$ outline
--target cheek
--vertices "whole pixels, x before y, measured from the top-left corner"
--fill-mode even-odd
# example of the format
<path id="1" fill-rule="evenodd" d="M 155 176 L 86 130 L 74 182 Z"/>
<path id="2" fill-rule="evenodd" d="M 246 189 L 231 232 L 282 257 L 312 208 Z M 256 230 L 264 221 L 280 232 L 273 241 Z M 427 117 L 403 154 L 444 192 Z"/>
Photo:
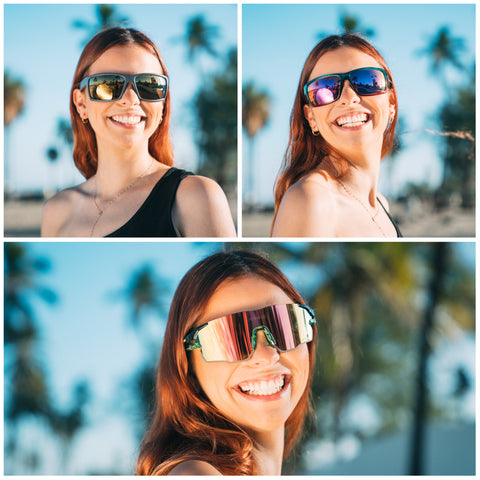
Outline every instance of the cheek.
<path id="1" fill-rule="evenodd" d="M 153 116 L 154 116 L 158 119 L 162 118 L 163 116 L 164 106 L 164 102 L 159 102 L 157 106 L 156 104 L 152 112 Z"/>
<path id="2" fill-rule="evenodd" d="M 303 344 L 295 350 L 287 353 L 292 356 L 290 356 L 289 361 L 292 365 L 295 365 L 295 376 L 294 380 L 295 392 L 296 395 L 301 396 L 305 389 L 309 375 L 309 353 L 307 345 Z"/>
<path id="3" fill-rule="evenodd" d="M 205 362 L 201 356 L 200 352 L 197 350 L 193 352 L 192 360 L 193 370 L 197 378 L 199 384 L 205 394 L 216 407 L 219 408 L 217 404 L 219 398 L 224 390 L 225 390 L 228 379 L 231 374 L 230 368 L 222 362 Z"/>

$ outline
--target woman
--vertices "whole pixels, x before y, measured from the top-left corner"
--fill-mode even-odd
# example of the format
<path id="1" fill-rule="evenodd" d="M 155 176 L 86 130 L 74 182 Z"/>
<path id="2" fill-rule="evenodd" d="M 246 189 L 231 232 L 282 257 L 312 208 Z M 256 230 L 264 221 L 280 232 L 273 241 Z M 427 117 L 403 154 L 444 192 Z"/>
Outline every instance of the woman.
<path id="1" fill-rule="evenodd" d="M 372 45 L 355 33 L 326 37 L 313 49 L 306 61 L 300 78 L 290 122 L 290 137 L 283 168 L 277 182 L 275 194 L 275 213 L 272 229 L 272 236 L 291 237 L 394 237 L 402 236 L 388 213 L 388 205 L 385 199 L 377 190 L 380 162 L 392 147 L 397 119 L 397 96 L 391 73 L 382 57 Z"/>
<path id="2" fill-rule="evenodd" d="M 235 236 L 235 229 L 224 193 L 214 181 L 172 167 L 173 151 L 169 135 L 170 113 L 170 100 L 166 67 L 155 44 L 142 33 L 133 29 L 114 27 L 97 34 L 85 47 L 77 66 L 71 91 L 70 108 L 74 138 L 74 162 L 87 180 L 78 186 L 64 190 L 48 201 L 44 209 L 42 224 L 42 236 L 59 236 L 166 237 L 185 236 L 192 237 Z"/>
<path id="3" fill-rule="evenodd" d="M 252 253 L 239 251 L 231 253 L 217 253 L 200 262 L 187 273 L 178 287 L 171 306 L 157 376 L 155 416 L 141 450 L 137 466 L 137 474 L 224 475 L 254 474 L 279 475 L 283 459 L 290 453 L 300 435 L 308 407 L 308 393 L 313 371 L 315 324 L 312 310 L 305 306 L 302 298 L 277 267 L 262 257 Z"/>

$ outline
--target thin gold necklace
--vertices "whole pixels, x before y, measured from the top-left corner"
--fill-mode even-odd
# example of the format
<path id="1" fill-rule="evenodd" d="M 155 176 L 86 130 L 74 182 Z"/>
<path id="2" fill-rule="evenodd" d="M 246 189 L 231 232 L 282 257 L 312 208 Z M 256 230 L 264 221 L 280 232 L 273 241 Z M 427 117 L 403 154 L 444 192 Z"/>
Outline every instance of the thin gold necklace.
<path id="1" fill-rule="evenodd" d="M 97 186 L 96 175 L 94 178 L 95 189 L 93 199 L 95 206 L 97 209 L 97 214 L 94 222 L 91 227 L 89 236 L 92 237 L 95 229 L 100 219 L 104 212 L 124 194 L 128 191 L 139 181 L 147 175 L 150 171 L 154 164 L 153 159 L 151 163 L 148 167 L 140 176 L 135 178 L 128 186 L 118 192 L 113 199 L 109 200 L 102 210 L 97 202 Z"/>
<path id="2" fill-rule="evenodd" d="M 386 233 L 385 233 L 380 224 L 377 223 L 376 218 L 379 212 L 379 208 L 378 201 L 377 199 L 377 207 L 375 212 L 373 216 L 367 207 L 362 200 L 361 200 L 348 188 L 346 186 L 340 179 L 337 179 L 340 184 L 343 188 L 347 194 L 357 201 L 364 209 L 369 217 L 373 222 L 385 238 L 386 237 L 387 237 Z"/>

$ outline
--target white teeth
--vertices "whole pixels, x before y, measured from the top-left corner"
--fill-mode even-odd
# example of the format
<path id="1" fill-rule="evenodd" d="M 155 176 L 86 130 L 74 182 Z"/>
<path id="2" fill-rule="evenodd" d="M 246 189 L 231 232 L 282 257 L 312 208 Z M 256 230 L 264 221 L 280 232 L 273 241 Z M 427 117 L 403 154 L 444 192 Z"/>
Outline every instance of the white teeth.
<path id="1" fill-rule="evenodd" d="M 285 381 L 284 377 L 282 376 L 267 381 L 263 380 L 259 382 L 246 382 L 239 385 L 239 387 L 243 393 L 250 395 L 264 396 L 271 395 L 277 393 L 284 387 Z"/>
<path id="2" fill-rule="evenodd" d="M 138 124 L 141 120 L 142 117 L 138 116 L 112 116 L 112 119 L 117 122 L 131 125 Z"/>
<path id="3" fill-rule="evenodd" d="M 368 119 L 368 115 L 365 113 L 359 113 L 361 114 L 357 114 L 349 116 L 340 117 L 337 121 L 337 125 L 341 126 L 341 127 L 345 126 L 352 127 L 359 126 L 366 122 Z"/>

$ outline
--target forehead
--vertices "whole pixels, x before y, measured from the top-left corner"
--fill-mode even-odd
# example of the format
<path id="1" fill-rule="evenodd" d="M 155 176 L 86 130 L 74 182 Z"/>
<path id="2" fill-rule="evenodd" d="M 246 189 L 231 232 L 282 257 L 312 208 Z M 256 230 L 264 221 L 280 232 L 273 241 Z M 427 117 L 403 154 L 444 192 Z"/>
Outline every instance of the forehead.
<path id="1" fill-rule="evenodd" d="M 146 73 L 155 73 L 162 74 L 164 73 L 157 57 L 147 49 L 139 45 L 117 45 L 106 50 L 90 67 L 88 71 L 89 74 L 102 73 L 123 73 L 127 74 Z"/>
<path id="2" fill-rule="evenodd" d="M 350 47 L 342 47 L 326 53 L 319 58 L 309 77 L 310 80 L 319 76 L 335 73 L 344 73 L 358 68 L 367 67 L 382 67 L 372 56 L 357 49 Z"/>
<path id="3" fill-rule="evenodd" d="M 279 287 L 260 277 L 253 275 L 249 275 L 241 278 L 228 280 L 222 283 L 215 291 L 208 302 L 202 315 L 199 324 L 228 314 L 240 312 L 260 309 L 270 305 L 292 303 L 292 299 Z"/>

